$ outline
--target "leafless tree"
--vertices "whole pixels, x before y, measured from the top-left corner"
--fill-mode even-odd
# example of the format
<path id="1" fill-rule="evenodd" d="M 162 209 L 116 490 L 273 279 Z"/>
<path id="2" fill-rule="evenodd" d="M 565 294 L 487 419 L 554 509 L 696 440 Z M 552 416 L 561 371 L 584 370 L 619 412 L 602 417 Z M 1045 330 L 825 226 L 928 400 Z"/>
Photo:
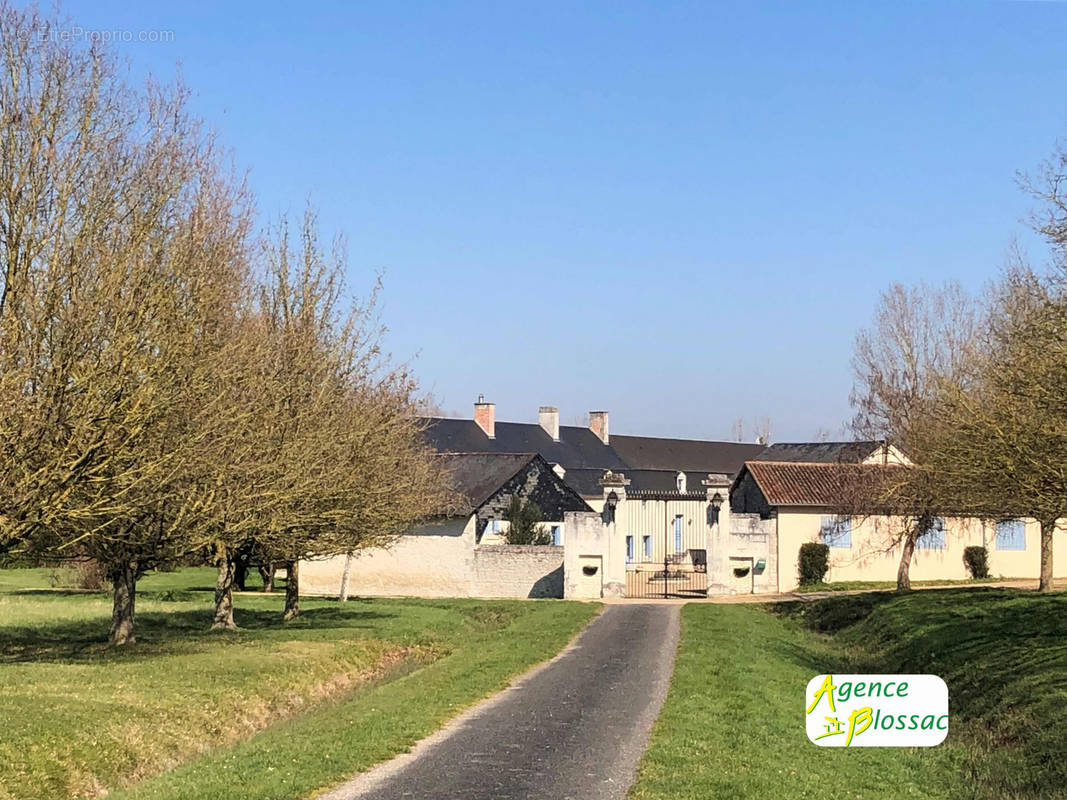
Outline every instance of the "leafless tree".
<path id="1" fill-rule="evenodd" d="M 882 295 L 871 327 L 858 333 L 853 358 L 854 384 L 851 400 L 855 412 L 851 429 L 857 439 L 886 441 L 898 446 L 921 468 L 925 458 L 923 429 L 940 381 L 961 381 L 977 344 L 981 317 L 978 304 L 957 282 L 939 288 L 924 285 L 908 288 L 895 283 Z M 920 469 L 899 469 L 888 472 L 885 480 L 862 485 L 858 491 L 843 491 L 840 513 L 862 514 L 864 507 L 892 511 L 892 518 L 902 522 L 887 531 L 886 549 L 902 548 L 897 577 L 898 590 L 911 589 L 909 570 L 918 538 L 927 531 L 939 512 L 938 497 L 927 471 Z"/>

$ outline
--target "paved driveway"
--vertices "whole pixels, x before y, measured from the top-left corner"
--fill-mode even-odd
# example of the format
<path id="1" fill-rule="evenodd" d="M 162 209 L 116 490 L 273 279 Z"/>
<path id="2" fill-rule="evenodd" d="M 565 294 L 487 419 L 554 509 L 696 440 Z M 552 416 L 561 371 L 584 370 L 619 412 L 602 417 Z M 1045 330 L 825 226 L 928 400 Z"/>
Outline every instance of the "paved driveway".
<path id="1" fill-rule="evenodd" d="M 679 604 L 623 604 L 609 606 L 586 629 L 571 648 L 506 691 L 481 704 L 415 748 L 412 753 L 389 761 L 324 796 L 323 800 L 424 798 L 428 800 L 567 799 L 596 800 L 625 797 L 666 693 L 678 637 Z"/>

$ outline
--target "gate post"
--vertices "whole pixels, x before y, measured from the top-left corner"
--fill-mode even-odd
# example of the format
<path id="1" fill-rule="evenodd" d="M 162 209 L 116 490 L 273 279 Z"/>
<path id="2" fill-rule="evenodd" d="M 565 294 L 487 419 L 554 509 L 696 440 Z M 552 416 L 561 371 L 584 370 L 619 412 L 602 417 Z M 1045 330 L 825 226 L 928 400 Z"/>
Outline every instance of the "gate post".
<path id="1" fill-rule="evenodd" d="M 626 563 L 627 555 L 625 537 L 629 526 L 626 522 L 626 487 L 632 482 L 625 475 L 608 470 L 599 480 L 604 496 L 604 506 L 602 520 L 605 527 L 607 551 L 604 561 L 605 569 L 603 592 L 603 597 L 624 597 L 626 593 Z M 619 523 L 620 517 L 622 521 L 621 532 Z"/>
<path id="2" fill-rule="evenodd" d="M 730 526 L 729 490 L 731 485 L 727 477 L 709 473 L 707 477 L 702 483 L 706 487 L 707 499 L 707 543 L 706 547 L 707 591 L 708 597 L 728 593 L 728 578 L 726 572 L 729 567 L 727 550 Z M 715 509 L 717 503 L 719 508 Z"/>

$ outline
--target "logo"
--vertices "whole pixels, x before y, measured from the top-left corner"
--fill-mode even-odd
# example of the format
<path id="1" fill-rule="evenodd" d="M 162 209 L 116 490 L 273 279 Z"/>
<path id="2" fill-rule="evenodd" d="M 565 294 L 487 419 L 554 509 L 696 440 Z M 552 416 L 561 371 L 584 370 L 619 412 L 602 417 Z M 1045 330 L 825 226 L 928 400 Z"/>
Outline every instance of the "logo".
<path id="1" fill-rule="evenodd" d="M 948 690 L 944 681 L 936 675 L 827 674 L 814 677 L 807 685 L 805 705 L 806 731 L 809 739 L 817 745 L 835 747 L 878 746 L 936 746 L 946 738 L 948 729 Z"/>

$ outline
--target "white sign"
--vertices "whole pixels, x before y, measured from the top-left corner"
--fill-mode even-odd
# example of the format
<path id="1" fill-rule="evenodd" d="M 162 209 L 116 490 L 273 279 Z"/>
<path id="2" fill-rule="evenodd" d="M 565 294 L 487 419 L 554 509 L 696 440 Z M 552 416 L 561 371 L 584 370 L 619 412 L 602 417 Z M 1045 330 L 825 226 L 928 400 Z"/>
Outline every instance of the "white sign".
<path id="1" fill-rule="evenodd" d="M 809 739 L 817 745 L 835 747 L 878 746 L 936 746 L 946 738 L 948 729 L 948 688 L 940 676 L 919 674 L 837 674 L 815 676 L 807 685 L 805 704 L 806 731 Z"/>

